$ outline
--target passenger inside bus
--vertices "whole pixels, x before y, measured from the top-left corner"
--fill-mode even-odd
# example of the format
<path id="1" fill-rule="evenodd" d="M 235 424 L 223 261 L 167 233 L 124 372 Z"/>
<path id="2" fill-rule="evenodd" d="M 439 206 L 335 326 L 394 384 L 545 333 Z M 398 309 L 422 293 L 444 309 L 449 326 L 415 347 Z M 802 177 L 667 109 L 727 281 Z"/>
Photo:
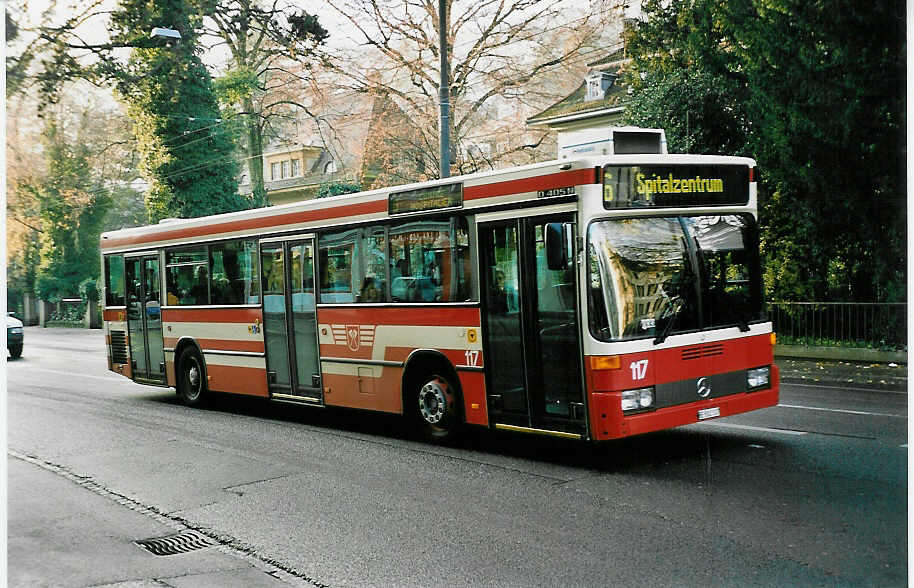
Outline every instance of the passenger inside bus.
<path id="1" fill-rule="evenodd" d="M 361 291 L 360 300 L 362 302 L 382 302 L 382 293 L 374 277 L 366 277 L 363 283 Z"/>
<path id="2" fill-rule="evenodd" d="M 493 285 L 490 289 L 489 296 L 489 312 L 499 314 L 506 314 L 508 311 L 508 295 L 505 284 L 505 276 L 503 271 L 496 269 L 494 274 Z"/>

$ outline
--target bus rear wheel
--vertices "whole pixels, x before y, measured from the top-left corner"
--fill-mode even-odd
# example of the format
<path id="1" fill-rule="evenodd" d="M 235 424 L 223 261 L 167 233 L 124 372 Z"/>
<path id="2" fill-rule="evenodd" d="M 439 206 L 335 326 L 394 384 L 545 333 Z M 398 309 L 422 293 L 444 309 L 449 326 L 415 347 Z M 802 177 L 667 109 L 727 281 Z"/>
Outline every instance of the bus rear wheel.
<path id="1" fill-rule="evenodd" d="M 180 354 L 177 365 L 177 393 L 183 403 L 188 406 L 201 406 L 205 400 L 206 394 L 205 372 L 203 361 L 198 352 L 192 347 L 187 347 Z"/>
<path id="2" fill-rule="evenodd" d="M 458 398 L 458 394 L 454 385 L 447 377 L 436 374 L 429 374 L 418 380 L 419 383 L 413 396 L 413 404 L 417 421 L 424 438 L 434 442 L 442 442 L 452 440 L 458 433 L 460 422 Z"/>

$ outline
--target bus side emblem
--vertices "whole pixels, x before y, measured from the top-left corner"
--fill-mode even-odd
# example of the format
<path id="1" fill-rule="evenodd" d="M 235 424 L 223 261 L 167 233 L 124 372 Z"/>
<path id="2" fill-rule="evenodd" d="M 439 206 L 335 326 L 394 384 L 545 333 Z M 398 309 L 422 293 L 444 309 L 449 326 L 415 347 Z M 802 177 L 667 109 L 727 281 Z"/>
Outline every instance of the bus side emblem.
<path id="1" fill-rule="evenodd" d="M 360 336 L 359 327 L 356 325 L 350 325 L 346 327 L 346 332 L 348 348 L 352 351 L 357 351 L 360 347 Z"/>
<path id="2" fill-rule="evenodd" d="M 710 380 L 706 377 L 701 377 L 697 382 L 697 393 L 699 397 L 703 398 L 707 398 L 711 394 L 712 390 Z"/>
<path id="3" fill-rule="evenodd" d="M 339 345 L 345 345 L 353 352 L 358 351 L 363 348 L 372 348 L 375 336 L 375 325 L 350 325 L 334 324 L 330 325 L 334 344 Z M 327 334 L 325 329 L 321 331 L 323 335 Z"/>

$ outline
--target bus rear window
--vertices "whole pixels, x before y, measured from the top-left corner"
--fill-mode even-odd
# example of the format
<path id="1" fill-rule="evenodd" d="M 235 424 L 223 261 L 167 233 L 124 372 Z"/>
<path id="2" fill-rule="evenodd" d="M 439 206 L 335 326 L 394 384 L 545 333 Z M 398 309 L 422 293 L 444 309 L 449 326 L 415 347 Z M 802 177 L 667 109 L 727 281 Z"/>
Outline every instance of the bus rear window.
<path id="1" fill-rule="evenodd" d="M 106 306 L 125 306 L 124 259 L 122 255 L 105 256 L 105 280 Z"/>

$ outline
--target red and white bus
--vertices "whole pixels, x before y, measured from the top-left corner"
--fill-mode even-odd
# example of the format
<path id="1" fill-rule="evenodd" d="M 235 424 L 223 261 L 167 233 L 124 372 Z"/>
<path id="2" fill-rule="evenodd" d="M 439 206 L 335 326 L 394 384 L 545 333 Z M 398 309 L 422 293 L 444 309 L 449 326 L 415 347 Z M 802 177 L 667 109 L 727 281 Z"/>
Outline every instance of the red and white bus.
<path id="1" fill-rule="evenodd" d="M 580 157 L 372 191 L 104 233 L 101 240 L 105 277 L 105 326 L 110 369 L 140 383 L 174 387 L 185 404 L 198 404 L 211 392 L 249 395 L 319 407 L 343 407 L 408 415 L 433 439 L 441 439 L 468 425 L 588 440 L 616 439 L 777 405 L 779 372 L 773 362 L 774 333 L 763 311 L 754 160 L 734 157 L 658 154 Z"/>

